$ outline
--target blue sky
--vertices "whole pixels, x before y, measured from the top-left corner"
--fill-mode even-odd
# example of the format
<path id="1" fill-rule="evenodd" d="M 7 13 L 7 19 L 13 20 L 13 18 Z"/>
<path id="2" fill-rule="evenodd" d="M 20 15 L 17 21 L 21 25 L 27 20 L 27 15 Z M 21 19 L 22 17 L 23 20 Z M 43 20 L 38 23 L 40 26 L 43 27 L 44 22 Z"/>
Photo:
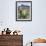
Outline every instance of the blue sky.
<path id="1" fill-rule="evenodd" d="M 20 4 L 22 4 L 26 5 L 31 6 L 31 3 L 27 2 L 29 3 L 23 2 L 18 2 L 17 5 L 17 7 L 22 5 Z"/>

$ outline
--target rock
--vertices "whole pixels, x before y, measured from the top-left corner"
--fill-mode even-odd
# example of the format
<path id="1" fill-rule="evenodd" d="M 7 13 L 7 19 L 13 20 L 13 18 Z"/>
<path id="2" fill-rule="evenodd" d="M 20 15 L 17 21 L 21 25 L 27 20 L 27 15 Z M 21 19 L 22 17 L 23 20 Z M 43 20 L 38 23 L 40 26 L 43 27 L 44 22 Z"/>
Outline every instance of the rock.
<path id="1" fill-rule="evenodd" d="M 46 43 L 46 39 L 38 38 L 36 39 L 34 39 L 33 42 L 36 43 Z"/>

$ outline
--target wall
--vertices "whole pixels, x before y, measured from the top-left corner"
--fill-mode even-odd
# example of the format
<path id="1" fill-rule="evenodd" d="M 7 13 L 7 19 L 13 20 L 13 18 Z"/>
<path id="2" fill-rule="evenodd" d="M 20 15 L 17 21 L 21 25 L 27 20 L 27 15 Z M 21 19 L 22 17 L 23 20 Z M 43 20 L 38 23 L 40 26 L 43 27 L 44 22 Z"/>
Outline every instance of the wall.
<path id="1" fill-rule="evenodd" d="M 32 0 L 32 21 L 30 22 L 16 22 L 15 18 L 15 14 L 16 14 L 15 10 L 16 6 L 15 8 L 16 3 L 15 5 L 15 0 L 0 0 L 0 30 L 4 29 L 2 28 L 7 28 L 8 27 L 13 31 L 16 29 L 20 30 L 19 29 L 23 32 L 23 41 L 24 45 L 29 41 L 33 41 L 31 40 L 37 37 L 46 37 L 46 7 L 45 3 L 46 5 L 46 0 L 42 1 L 44 0 Z"/>
<path id="2" fill-rule="evenodd" d="M 32 31 L 34 34 L 32 34 L 32 38 L 36 38 L 36 37 L 43 37 L 44 38 L 46 37 L 46 3 L 45 2 L 46 2 L 46 0 L 43 1 L 43 0 L 33 0 L 33 5 L 32 6 L 33 6 L 33 21 L 32 21 Z M 34 35 L 35 34 L 35 35 Z"/>

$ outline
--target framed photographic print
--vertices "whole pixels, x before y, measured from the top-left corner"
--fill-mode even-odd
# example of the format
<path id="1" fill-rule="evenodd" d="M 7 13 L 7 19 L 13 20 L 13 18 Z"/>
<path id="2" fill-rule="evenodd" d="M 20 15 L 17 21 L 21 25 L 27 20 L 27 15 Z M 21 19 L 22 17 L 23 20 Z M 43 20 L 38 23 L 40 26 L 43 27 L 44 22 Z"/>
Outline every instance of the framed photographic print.
<path id="1" fill-rule="evenodd" d="M 32 1 L 16 1 L 16 21 L 32 21 Z"/>

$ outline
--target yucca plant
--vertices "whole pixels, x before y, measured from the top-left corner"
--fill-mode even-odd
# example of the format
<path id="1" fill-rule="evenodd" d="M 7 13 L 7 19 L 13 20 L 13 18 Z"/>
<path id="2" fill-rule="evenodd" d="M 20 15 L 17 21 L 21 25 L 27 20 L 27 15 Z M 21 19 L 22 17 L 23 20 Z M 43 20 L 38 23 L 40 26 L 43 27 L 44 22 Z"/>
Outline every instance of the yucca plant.
<path id="1" fill-rule="evenodd" d="M 26 10 L 20 10 L 20 17 L 24 19 L 28 17 L 27 16 L 28 14 Z"/>

